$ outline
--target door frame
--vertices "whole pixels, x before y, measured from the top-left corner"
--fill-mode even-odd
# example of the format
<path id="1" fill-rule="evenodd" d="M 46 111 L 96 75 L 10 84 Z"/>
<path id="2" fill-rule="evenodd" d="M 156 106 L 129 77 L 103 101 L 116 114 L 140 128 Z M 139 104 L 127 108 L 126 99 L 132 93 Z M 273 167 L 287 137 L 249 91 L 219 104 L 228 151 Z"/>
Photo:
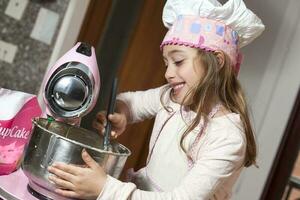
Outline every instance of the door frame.
<path id="1" fill-rule="evenodd" d="M 300 71 L 298 60 L 299 56 L 298 51 L 300 43 L 300 24 L 299 20 L 300 13 L 299 11 L 300 5 L 299 1 L 291 0 L 286 1 L 287 7 L 283 15 L 283 18 L 278 32 L 274 42 L 274 46 L 270 49 L 271 55 L 268 61 L 252 107 L 253 109 L 253 118 L 255 122 L 257 130 L 258 158 L 258 162 L 259 168 L 252 167 L 245 170 L 241 175 L 234 191 L 233 199 L 243 199 L 245 200 L 260 199 L 266 184 L 280 145 L 296 100 L 298 90 L 299 90 L 300 81 L 299 77 Z"/>
<path id="2" fill-rule="evenodd" d="M 295 104 L 292 112 L 286 129 L 275 159 L 263 192 L 261 198 L 262 200 L 275 199 L 281 199 L 283 195 L 290 176 L 292 171 L 299 152 L 300 139 L 299 135 L 300 129 L 300 91 L 299 89 Z"/>

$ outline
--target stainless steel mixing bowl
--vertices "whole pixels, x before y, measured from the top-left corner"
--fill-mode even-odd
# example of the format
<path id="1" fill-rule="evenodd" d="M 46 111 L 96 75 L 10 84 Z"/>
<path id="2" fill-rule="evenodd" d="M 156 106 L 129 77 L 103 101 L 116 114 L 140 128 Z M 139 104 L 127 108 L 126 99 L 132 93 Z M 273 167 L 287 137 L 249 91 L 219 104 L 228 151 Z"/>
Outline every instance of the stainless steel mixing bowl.
<path id="1" fill-rule="evenodd" d="M 84 162 L 81 157 L 81 153 L 84 147 L 90 155 L 104 168 L 107 173 L 116 178 L 118 178 L 123 168 L 127 158 L 130 154 L 130 150 L 124 146 L 113 141 L 111 143 L 111 148 L 106 152 L 103 147 L 103 136 L 97 133 L 81 128 L 69 125 L 61 122 L 53 121 L 49 121 L 43 118 L 37 118 L 33 120 L 33 130 L 31 138 L 25 153 L 24 160 L 22 164 L 22 168 L 29 181 L 29 185 L 38 192 L 53 199 L 58 198 L 51 192 L 56 188 L 48 179 L 49 174 L 47 167 L 51 165 L 55 162 L 60 162 L 77 165 L 84 165 Z"/>

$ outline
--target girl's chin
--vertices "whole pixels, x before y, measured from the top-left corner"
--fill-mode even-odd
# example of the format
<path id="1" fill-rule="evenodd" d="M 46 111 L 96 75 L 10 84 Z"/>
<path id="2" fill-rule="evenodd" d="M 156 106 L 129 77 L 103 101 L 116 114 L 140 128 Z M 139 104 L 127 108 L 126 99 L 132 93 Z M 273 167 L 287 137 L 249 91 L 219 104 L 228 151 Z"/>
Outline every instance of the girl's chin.
<path id="1" fill-rule="evenodd" d="M 173 102 L 186 106 L 190 105 L 190 102 L 187 102 L 189 100 L 185 99 L 185 96 L 180 94 L 181 93 L 177 93 L 177 94 L 173 92 L 171 94 L 171 98 Z M 184 98 L 186 102 L 184 102 L 183 104 L 183 102 Z"/>
<path id="2" fill-rule="evenodd" d="M 176 103 L 181 104 L 183 103 L 184 97 L 182 97 L 177 94 L 174 94 L 173 92 L 172 97 L 172 101 Z"/>

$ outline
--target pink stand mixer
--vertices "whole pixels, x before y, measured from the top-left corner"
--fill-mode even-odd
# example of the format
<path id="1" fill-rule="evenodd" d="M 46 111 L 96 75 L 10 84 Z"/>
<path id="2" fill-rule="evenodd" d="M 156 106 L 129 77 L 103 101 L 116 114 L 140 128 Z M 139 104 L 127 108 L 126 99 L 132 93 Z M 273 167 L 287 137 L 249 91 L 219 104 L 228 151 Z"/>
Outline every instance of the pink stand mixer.
<path id="1" fill-rule="evenodd" d="M 42 116 L 49 119 L 63 122 L 67 124 L 78 126 L 80 125 L 81 117 L 85 115 L 92 110 L 97 100 L 100 87 L 100 77 L 94 48 L 88 44 L 79 42 L 56 62 L 54 66 L 49 69 L 45 76 L 42 84 L 43 90 L 43 98 L 46 105 L 46 109 Z M 22 167 L 25 174 L 30 180 L 28 186 L 28 191 L 33 195 L 41 199 L 65 199 L 53 194 L 43 187 L 42 181 L 36 180 L 38 178 L 32 175 L 36 169 L 32 169 L 26 165 L 29 160 L 25 158 Z M 37 161 L 29 161 L 33 163 Z M 39 176 L 43 176 L 43 174 L 39 174 Z M 57 146 L 58 149 L 62 147 Z"/>
<path id="2" fill-rule="evenodd" d="M 94 106 L 98 97 L 100 85 L 100 79 L 96 57 L 94 48 L 88 44 L 79 42 L 56 62 L 54 66 L 49 69 L 45 76 L 42 84 L 43 90 L 43 97 L 46 107 L 43 117 L 52 117 L 56 120 L 65 122 L 74 125 L 79 126 L 81 117 L 88 113 Z M 8 193 L 7 199 L 20 199 L 24 200 L 37 199 L 53 199 L 45 197 L 48 195 L 48 191 L 30 181 L 27 187 L 28 180 L 21 169 L 16 172 L 7 176 L 0 177 L 0 185 L 3 191 Z M 59 197 L 51 197 L 59 199 Z"/>

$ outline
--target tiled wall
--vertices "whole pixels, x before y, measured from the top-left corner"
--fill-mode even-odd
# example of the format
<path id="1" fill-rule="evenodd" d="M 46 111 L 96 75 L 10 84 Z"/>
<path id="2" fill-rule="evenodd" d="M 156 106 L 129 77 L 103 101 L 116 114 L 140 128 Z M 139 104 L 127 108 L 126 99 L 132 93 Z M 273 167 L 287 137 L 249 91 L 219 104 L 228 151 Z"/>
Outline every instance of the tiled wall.
<path id="1" fill-rule="evenodd" d="M 69 0 L 0 0 L 0 81 L 0 87 L 37 94 L 51 55 L 59 29 L 68 5 Z M 23 2 L 27 2 L 22 15 L 20 18 L 9 15 L 8 5 L 14 3 L 13 6 L 22 6 Z M 16 50 L 13 60 L 7 59 L 4 44 L 13 46 Z M 38 26 L 39 24 L 41 28 L 39 33 Z M 17 16 L 19 11 L 15 12 Z M 22 10 L 22 8 L 18 7 L 18 9 Z M 39 38 L 35 36 L 39 34 Z"/>

